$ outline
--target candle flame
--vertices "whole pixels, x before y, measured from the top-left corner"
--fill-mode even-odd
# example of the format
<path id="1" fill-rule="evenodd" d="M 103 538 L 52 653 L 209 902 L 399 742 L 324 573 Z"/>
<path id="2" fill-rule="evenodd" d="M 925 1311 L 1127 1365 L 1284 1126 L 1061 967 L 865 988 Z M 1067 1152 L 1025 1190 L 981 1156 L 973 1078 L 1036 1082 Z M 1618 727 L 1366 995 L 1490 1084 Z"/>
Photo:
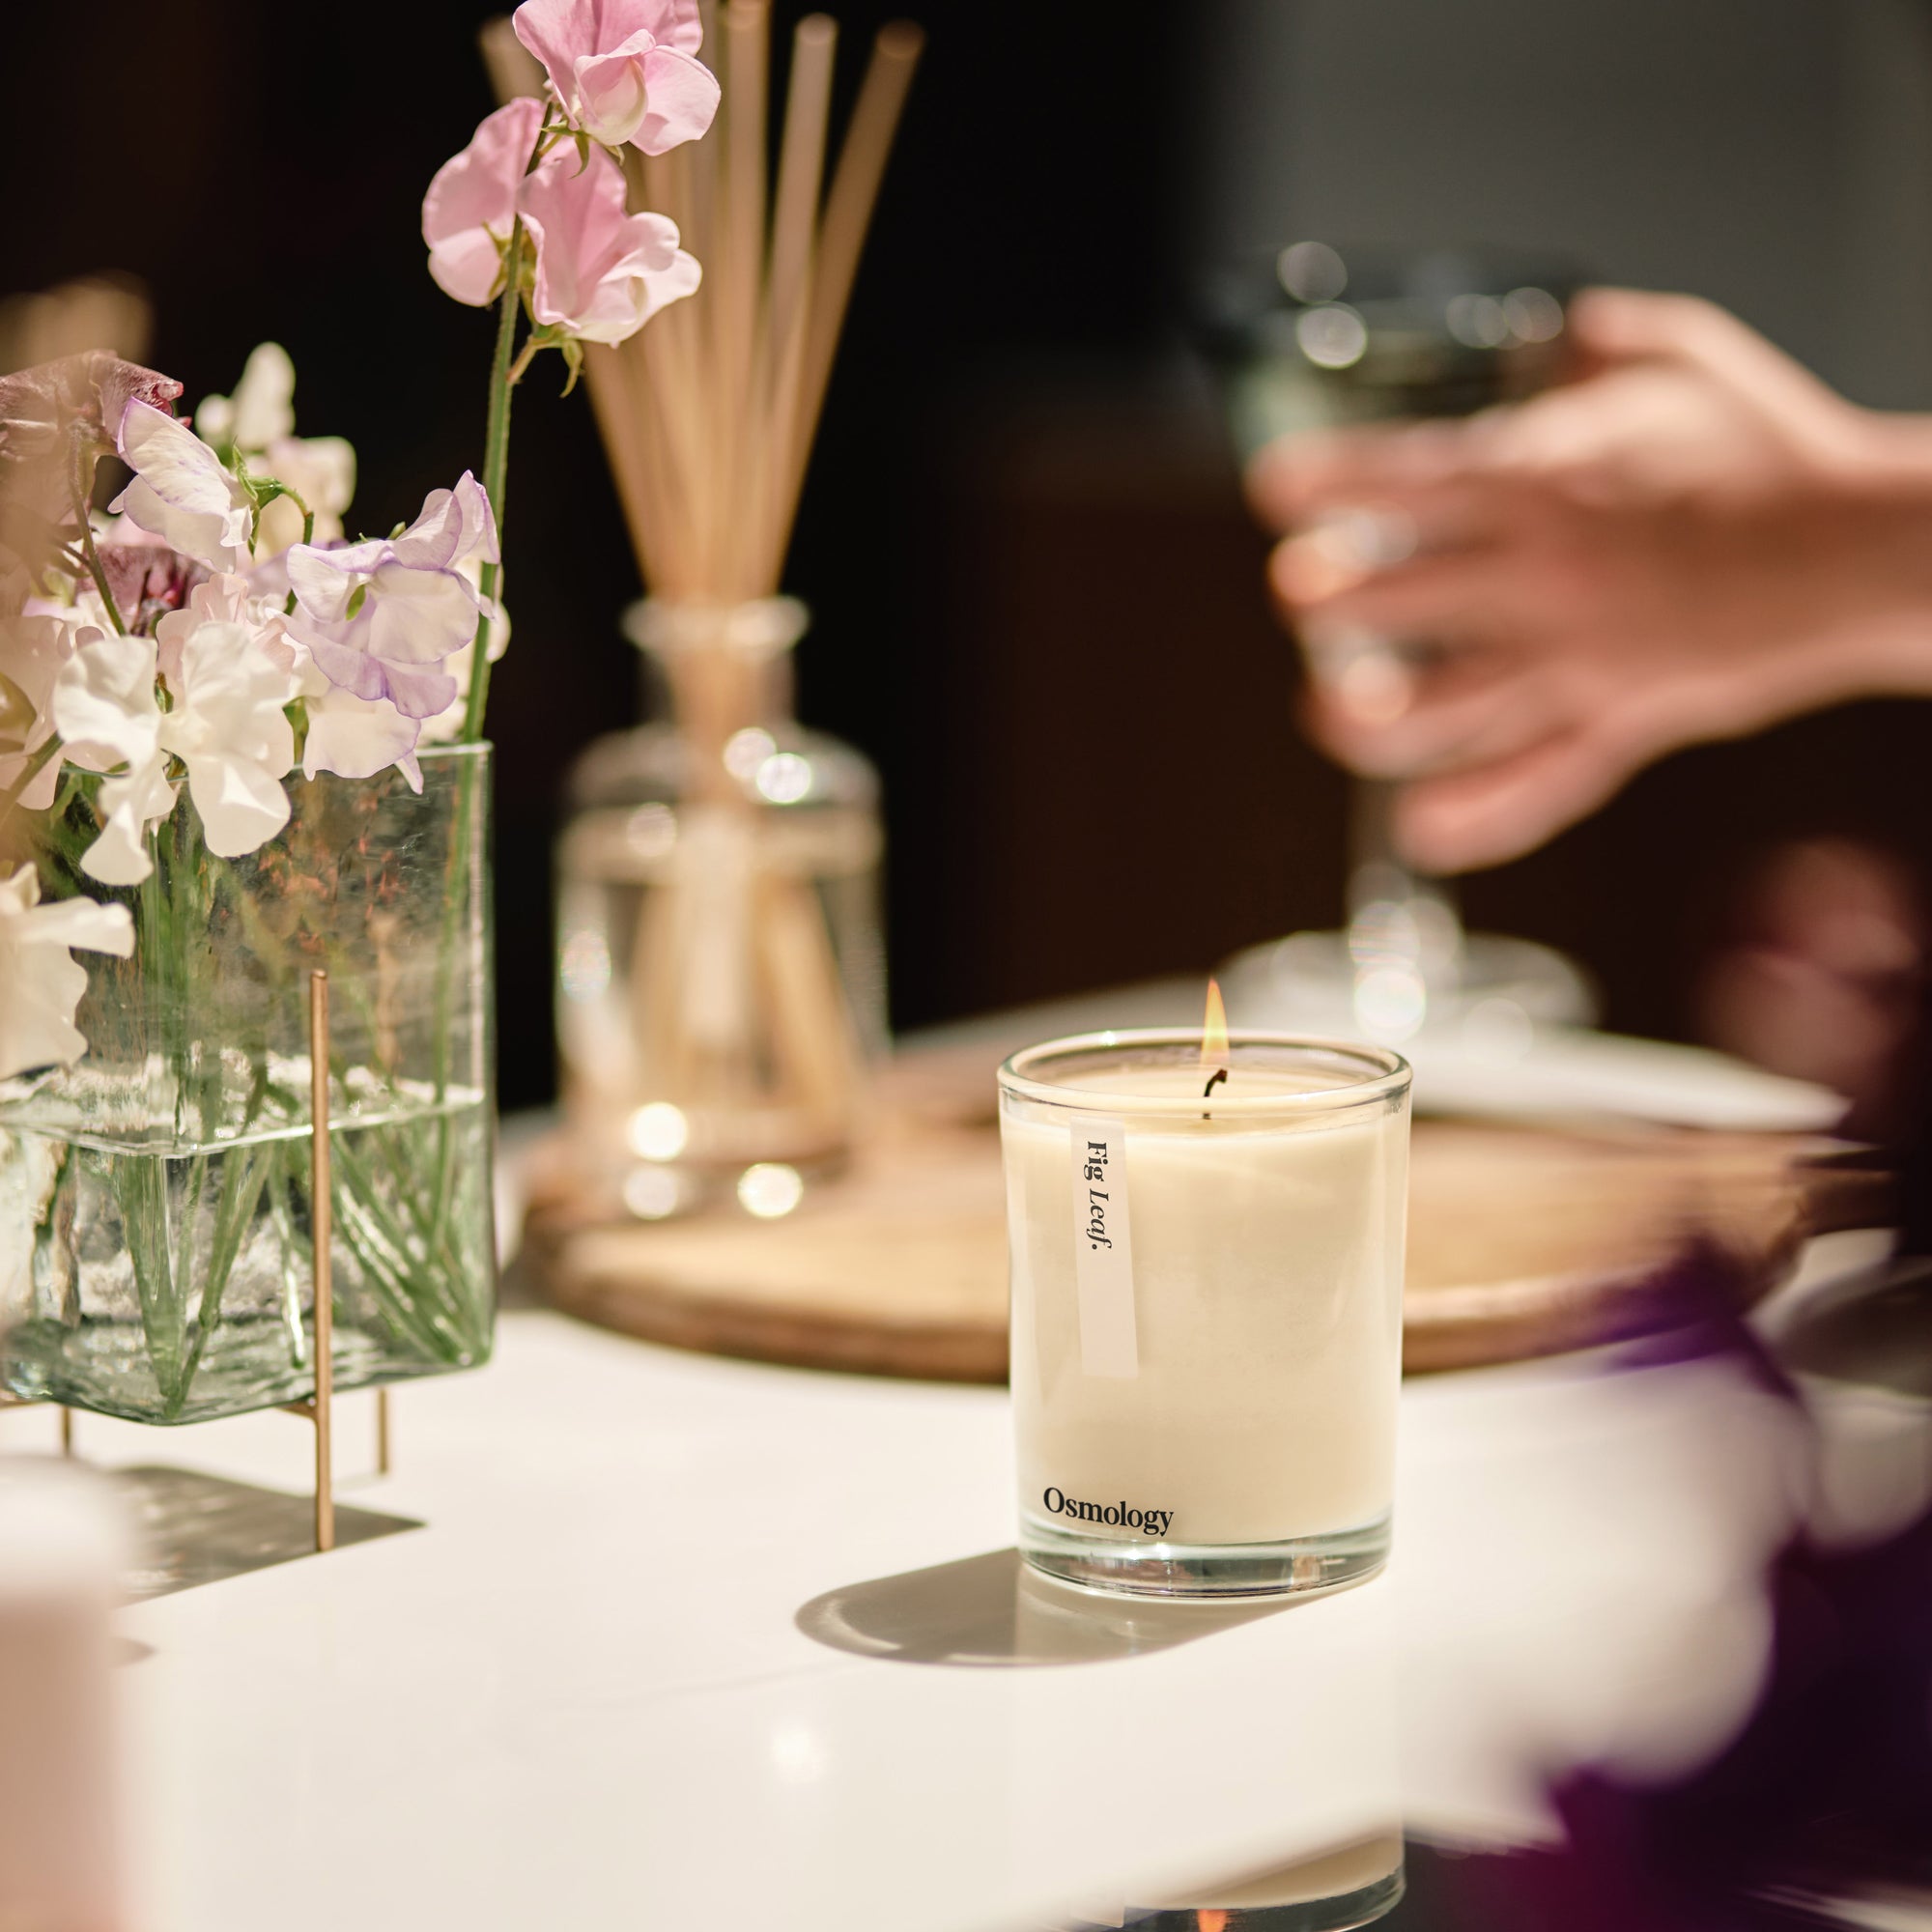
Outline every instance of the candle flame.
<path id="1" fill-rule="evenodd" d="M 1217 980 L 1210 977 L 1208 985 L 1201 1061 L 1203 1070 L 1226 1069 L 1229 1054 L 1229 1037 L 1223 999 Z"/>

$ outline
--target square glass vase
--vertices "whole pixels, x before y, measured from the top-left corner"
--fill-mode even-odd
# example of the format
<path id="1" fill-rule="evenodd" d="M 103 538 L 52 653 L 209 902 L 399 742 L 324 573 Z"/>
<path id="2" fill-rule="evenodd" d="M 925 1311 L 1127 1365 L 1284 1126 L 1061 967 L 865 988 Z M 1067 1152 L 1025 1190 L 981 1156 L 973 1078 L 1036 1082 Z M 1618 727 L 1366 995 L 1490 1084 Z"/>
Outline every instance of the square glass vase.
<path id="1" fill-rule="evenodd" d="M 75 1020 L 90 1048 L 76 1064 L 0 1084 L 0 1389 L 151 1424 L 191 1424 L 304 1399 L 315 1390 L 308 984 L 313 968 L 328 973 L 334 1385 L 338 1391 L 474 1367 L 491 1353 L 495 1305 L 488 747 L 425 749 L 420 794 L 393 768 L 368 780 L 290 777 L 290 822 L 257 852 L 228 860 L 208 852 L 187 790 L 150 837 L 151 876 L 138 887 L 105 889 L 78 871 L 78 855 L 94 838 L 96 781 L 72 774 L 34 836 L 43 895 L 119 899 L 133 915 L 133 955 L 79 954 L 90 980 Z"/>

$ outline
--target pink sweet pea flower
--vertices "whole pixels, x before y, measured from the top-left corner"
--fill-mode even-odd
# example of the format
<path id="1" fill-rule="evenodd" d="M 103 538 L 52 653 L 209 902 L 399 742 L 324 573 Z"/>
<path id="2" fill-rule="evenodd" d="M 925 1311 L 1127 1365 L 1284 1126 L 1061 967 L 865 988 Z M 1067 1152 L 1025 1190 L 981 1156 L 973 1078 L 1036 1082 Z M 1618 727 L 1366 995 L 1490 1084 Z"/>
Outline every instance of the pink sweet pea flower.
<path id="1" fill-rule="evenodd" d="M 486 493 L 467 471 L 453 491 L 433 491 L 415 524 L 396 537 L 327 548 L 297 545 L 287 553 L 288 575 L 298 603 L 288 628 L 327 681 L 369 702 L 384 699 L 407 719 L 426 718 L 447 707 L 458 688 L 442 662 L 471 640 L 486 606 L 462 567 L 472 555 L 494 563 L 500 560 L 494 518 Z"/>
<path id="2" fill-rule="evenodd" d="M 457 300 L 474 306 L 486 306 L 500 289 L 503 249 L 511 235 L 517 213 L 517 193 L 533 151 L 545 109 L 541 100 L 526 98 L 515 100 L 488 116 L 479 126 L 469 145 L 436 172 L 423 203 L 422 235 L 430 250 L 430 272 L 440 288 Z"/>
<path id="3" fill-rule="evenodd" d="M 537 321 L 588 340 L 615 344 L 632 336 L 661 306 L 696 291 L 701 274 L 696 259 L 680 249 L 676 225 L 658 213 L 627 214 L 623 173 L 606 153 L 593 148 L 585 160 L 566 138 L 531 173 L 525 172 L 541 122 L 542 104 L 526 98 L 498 110 L 482 123 L 470 144 L 435 176 L 424 203 L 423 227 L 432 275 L 447 294 L 470 305 L 487 305 L 500 290 L 502 251 L 520 213 L 536 249 L 531 306 Z"/>
<path id="4" fill-rule="evenodd" d="M 606 154 L 594 149 L 584 164 L 572 144 L 555 149 L 521 185 L 518 206 L 538 246 L 531 310 L 540 324 L 562 327 L 577 338 L 612 345 L 626 340 L 665 304 L 695 293 L 701 277 L 697 260 L 680 248 L 678 229 L 668 217 L 653 213 L 627 215 L 624 175 Z"/>
<path id="5" fill-rule="evenodd" d="M 703 38 L 696 0 L 526 0 L 513 16 L 514 31 L 526 48 L 541 62 L 571 124 L 607 147 L 631 142 L 647 155 L 660 155 L 684 142 L 700 137 L 711 125 L 720 99 L 719 81 L 695 57 Z"/>

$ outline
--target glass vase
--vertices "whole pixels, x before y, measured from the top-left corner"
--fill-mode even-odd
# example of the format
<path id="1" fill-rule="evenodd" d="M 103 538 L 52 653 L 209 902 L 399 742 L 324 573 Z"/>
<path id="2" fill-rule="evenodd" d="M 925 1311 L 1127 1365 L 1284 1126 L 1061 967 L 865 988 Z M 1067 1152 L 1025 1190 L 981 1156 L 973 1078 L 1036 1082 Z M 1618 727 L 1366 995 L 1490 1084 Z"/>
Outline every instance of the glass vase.
<path id="1" fill-rule="evenodd" d="M 869 1059 L 886 1044 L 884 952 L 879 920 L 880 830 L 876 773 L 857 751 L 792 720 L 790 651 L 808 624 L 804 607 L 785 597 L 725 607 L 642 603 L 627 614 L 627 630 L 645 654 L 647 700 L 657 721 L 594 742 L 576 765 L 559 858 L 558 1032 L 567 1104 L 585 1195 L 611 1210 L 653 1219 L 733 1194 L 753 1214 L 788 1212 L 810 1179 L 838 1171 L 863 1126 Z"/>
<path id="2" fill-rule="evenodd" d="M 131 912 L 136 944 L 129 959 L 84 954 L 90 981 L 75 1019 L 90 1047 L 76 1065 L 0 1084 L 0 1383 L 8 1392 L 151 1423 L 191 1423 L 296 1401 L 314 1389 L 310 1068 L 306 993 L 312 968 L 329 974 L 334 1387 L 340 1390 L 476 1366 L 492 1350 L 495 1288 L 487 746 L 426 749 L 420 794 L 393 768 L 368 780 L 290 778 L 291 821 L 256 853 L 226 860 L 209 852 L 187 797 L 150 835 L 151 876 L 140 886 L 106 890 L 78 873 L 76 857 L 94 838 L 94 778 L 73 773 L 37 838 L 43 893 L 120 899 Z"/>

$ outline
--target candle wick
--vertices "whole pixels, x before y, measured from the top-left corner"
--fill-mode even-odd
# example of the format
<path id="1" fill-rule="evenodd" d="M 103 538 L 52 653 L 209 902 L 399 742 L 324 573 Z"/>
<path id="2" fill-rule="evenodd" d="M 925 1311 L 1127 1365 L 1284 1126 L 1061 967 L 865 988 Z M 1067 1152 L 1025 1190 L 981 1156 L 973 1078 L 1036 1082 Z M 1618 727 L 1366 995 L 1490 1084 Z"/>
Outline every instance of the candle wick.
<path id="1" fill-rule="evenodd" d="M 1215 1086 L 1226 1081 L 1229 1077 L 1227 1068 L 1221 1067 L 1211 1074 L 1204 1087 L 1204 1099 L 1210 1096 Z M 1209 1113 L 1205 1110 L 1203 1116 L 1204 1121 L 1210 1119 Z"/>

